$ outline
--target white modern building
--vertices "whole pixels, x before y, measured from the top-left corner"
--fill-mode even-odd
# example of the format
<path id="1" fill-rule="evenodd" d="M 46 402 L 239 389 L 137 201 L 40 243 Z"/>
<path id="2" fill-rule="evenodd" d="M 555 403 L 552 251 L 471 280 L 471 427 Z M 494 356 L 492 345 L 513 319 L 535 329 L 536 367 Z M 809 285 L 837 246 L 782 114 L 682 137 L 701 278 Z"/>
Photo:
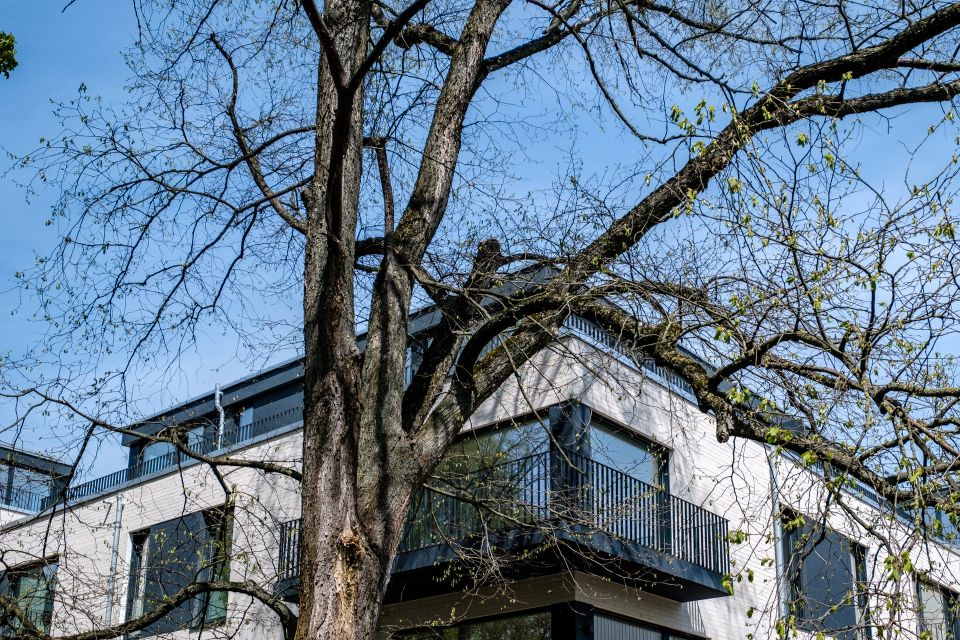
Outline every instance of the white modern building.
<path id="1" fill-rule="evenodd" d="M 395 566 L 382 623 L 382 633 L 461 640 L 633 640 L 774 638 L 778 636 L 856 638 L 959 638 L 960 543 L 948 521 L 889 506 L 867 489 L 838 477 L 823 465 L 807 465 L 765 445 L 736 439 L 718 444 L 712 417 L 700 411 L 683 379 L 633 355 L 584 319 L 570 318 L 562 338 L 534 358 L 465 424 L 462 438 L 411 508 L 407 533 Z M 128 436 L 128 466 L 104 477 L 62 487 L 68 469 L 54 461 L 11 450 L 0 464 L 8 478 L 0 505 L 0 593 L 17 602 L 29 623 L 59 637 L 106 627 L 148 613 L 195 579 L 227 578 L 258 584 L 296 609 L 299 584 L 299 487 L 291 479 L 247 468 L 223 467 L 218 474 L 166 444 Z M 141 434 L 178 433 L 193 449 L 297 466 L 301 463 L 302 366 L 292 360 L 144 420 L 134 428 Z M 248 595 L 220 593 L 195 596 L 133 637 L 282 639 L 276 614 Z M 27 622 L 9 618 L 0 635 L 17 637 Z M 417 317 L 414 330 L 429 325 L 430 313 Z"/>

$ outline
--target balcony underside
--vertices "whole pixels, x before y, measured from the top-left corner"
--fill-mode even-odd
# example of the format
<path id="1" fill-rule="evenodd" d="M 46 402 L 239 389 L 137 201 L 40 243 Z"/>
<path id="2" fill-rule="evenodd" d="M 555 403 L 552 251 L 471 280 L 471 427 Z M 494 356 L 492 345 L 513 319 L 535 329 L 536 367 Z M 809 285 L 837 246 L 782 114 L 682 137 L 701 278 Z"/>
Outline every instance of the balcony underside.
<path id="1" fill-rule="evenodd" d="M 697 565 L 637 544 L 620 540 L 602 531 L 580 534 L 569 531 L 534 531 L 512 530 L 487 536 L 486 540 L 466 541 L 450 544 L 440 544 L 400 553 L 397 557 L 386 597 L 387 604 L 471 588 L 492 562 L 497 562 L 497 573 L 507 579 L 517 579 L 577 570 L 593 574 L 679 602 L 687 602 L 727 596 L 728 592 L 722 586 L 722 575 Z M 299 575 L 278 582 L 277 596 L 296 601 L 299 591 Z"/>

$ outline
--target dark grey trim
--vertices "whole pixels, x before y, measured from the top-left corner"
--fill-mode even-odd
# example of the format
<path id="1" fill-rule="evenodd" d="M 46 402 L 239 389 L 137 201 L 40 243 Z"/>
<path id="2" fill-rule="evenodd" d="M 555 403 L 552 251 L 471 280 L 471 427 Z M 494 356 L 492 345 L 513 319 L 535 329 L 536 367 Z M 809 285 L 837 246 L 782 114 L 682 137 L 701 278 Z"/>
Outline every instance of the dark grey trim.
<path id="1" fill-rule="evenodd" d="M 53 476 L 65 476 L 70 472 L 71 466 L 55 459 L 36 453 L 30 452 L 4 444 L 0 444 L 0 461 L 16 467 L 34 470 Z"/>
<path id="2" fill-rule="evenodd" d="M 227 406 L 244 402 L 256 396 L 295 382 L 303 377 L 303 359 L 297 358 L 231 383 L 222 389 L 222 403 Z M 156 434 L 166 427 L 207 416 L 215 411 L 213 392 L 212 392 L 145 419 L 129 427 L 148 435 Z M 122 439 L 122 444 L 128 446 L 140 440 L 137 436 L 125 434 Z"/>
<path id="3" fill-rule="evenodd" d="M 70 502 L 65 506 L 61 501 L 37 514 L 31 514 L 32 517 L 12 521 L 0 527 L 0 534 L 26 525 L 34 520 L 43 517 L 48 517 L 52 513 L 66 509 L 72 510 L 84 504 L 98 500 L 125 490 L 133 486 L 144 484 L 163 477 L 181 472 L 182 470 L 202 463 L 196 459 L 185 457 L 180 464 L 126 481 L 100 493 L 92 494 L 74 502 Z M 238 444 L 229 446 L 222 449 L 211 452 L 207 455 L 214 456 L 239 451 L 302 429 L 302 422 L 298 422 L 282 427 Z"/>

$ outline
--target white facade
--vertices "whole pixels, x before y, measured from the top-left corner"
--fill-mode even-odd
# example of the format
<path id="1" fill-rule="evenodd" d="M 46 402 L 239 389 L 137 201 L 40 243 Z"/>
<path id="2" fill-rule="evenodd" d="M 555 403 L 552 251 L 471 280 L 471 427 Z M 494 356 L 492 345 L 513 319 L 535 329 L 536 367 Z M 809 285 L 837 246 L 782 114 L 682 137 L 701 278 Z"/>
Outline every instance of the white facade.
<path id="1" fill-rule="evenodd" d="M 442 625 L 577 602 L 592 608 L 597 634 L 607 634 L 604 615 L 620 616 L 656 628 L 659 635 L 724 640 L 777 637 L 777 621 L 785 615 L 784 602 L 791 590 L 778 576 L 789 559 L 783 551 L 780 513 L 785 509 L 814 521 L 826 520 L 828 526 L 863 547 L 865 575 L 871 587 L 868 606 L 871 622 L 888 630 L 884 637 L 918 637 L 922 629 L 916 615 L 917 573 L 905 572 L 894 580 L 891 569 L 906 557 L 927 581 L 960 591 L 960 547 L 921 534 L 909 523 L 861 499 L 855 491 L 828 494 L 821 476 L 760 444 L 735 439 L 723 444 L 716 441 L 714 422 L 679 390 L 607 349 L 599 350 L 585 340 L 568 336 L 525 365 L 519 375 L 479 409 L 464 429 L 478 429 L 571 400 L 590 408 L 594 416 L 668 450 L 669 492 L 728 520 L 731 535 L 728 583 L 733 594 L 683 603 L 581 567 L 481 586 L 468 592 L 457 590 L 387 604 L 383 618 L 383 632 L 433 625 Z M 6 567 L 17 567 L 56 557 L 57 567 L 51 634 L 68 635 L 119 623 L 126 619 L 134 536 L 150 525 L 225 504 L 224 484 L 205 466 L 185 463 L 181 468 L 172 468 L 39 515 L 0 513 L 0 548 Z M 255 582 L 270 590 L 277 584 L 280 523 L 299 517 L 299 488 L 293 480 L 248 469 L 223 469 L 222 480 L 230 490 L 234 513 L 230 578 Z M 228 636 L 253 640 L 282 638 L 274 614 L 248 596 L 230 594 L 226 622 L 204 630 L 186 629 L 164 635 L 181 638 Z M 301 433 L 294 423 L 239 446 L 237 455 L 298 466 L 301 453 Z"/>

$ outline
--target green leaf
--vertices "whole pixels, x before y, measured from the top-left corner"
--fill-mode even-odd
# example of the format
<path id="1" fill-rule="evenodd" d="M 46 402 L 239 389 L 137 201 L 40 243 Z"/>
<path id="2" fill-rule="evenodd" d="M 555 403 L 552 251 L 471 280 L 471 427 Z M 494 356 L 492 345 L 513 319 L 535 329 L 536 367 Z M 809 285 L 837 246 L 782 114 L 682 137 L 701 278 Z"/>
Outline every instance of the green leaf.
<path id="1" fill-rule="evenodd" d="M 14 36 L 4 32 L 0 32 L 0 72 L 7 78 L 9 78 L 9 73 L 18 66 L 16 59 L 15 40 Z"/>

